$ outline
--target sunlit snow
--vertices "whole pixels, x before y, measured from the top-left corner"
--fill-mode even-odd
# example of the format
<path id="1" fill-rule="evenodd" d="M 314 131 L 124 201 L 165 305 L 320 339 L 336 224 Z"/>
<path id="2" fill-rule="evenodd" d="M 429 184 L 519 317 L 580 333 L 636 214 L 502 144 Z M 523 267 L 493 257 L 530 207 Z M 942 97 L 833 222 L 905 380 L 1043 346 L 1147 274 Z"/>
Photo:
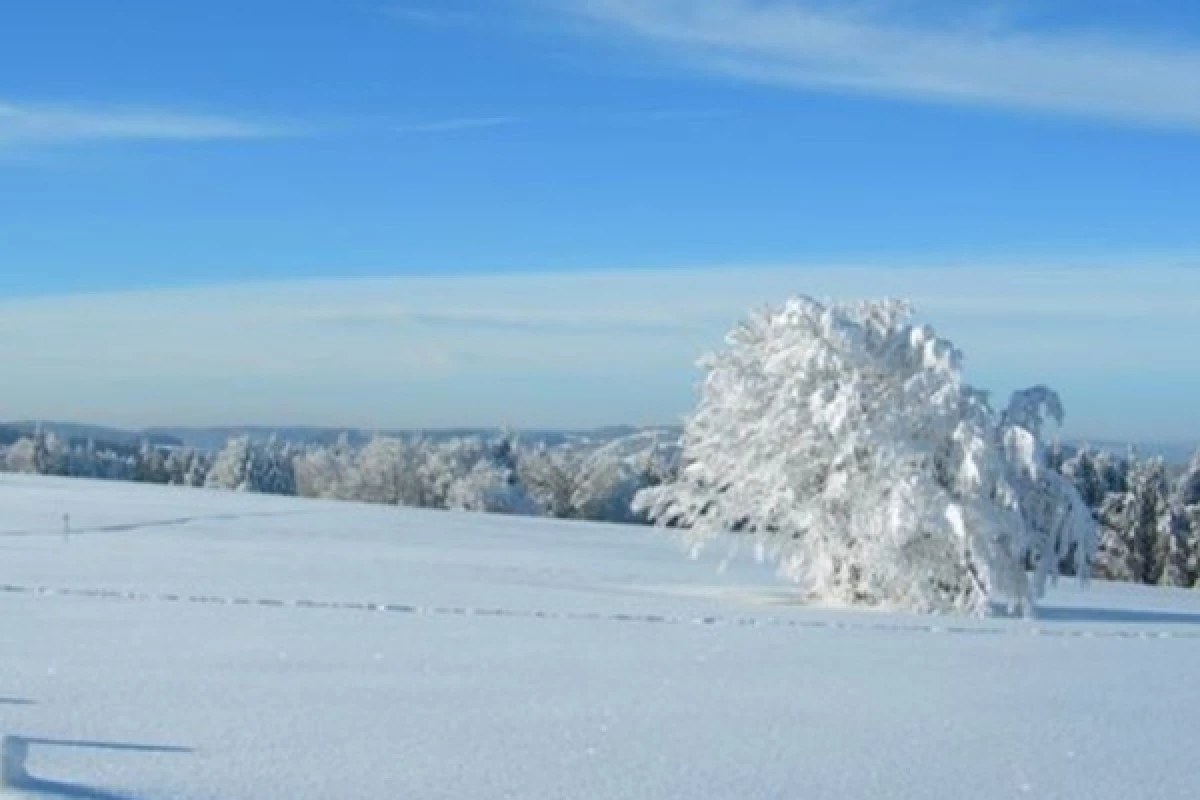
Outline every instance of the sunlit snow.
<path id="1" fill-rule="evenodd" d="M 1036 620 L 919 617 L 805 608 L 750 551 L 719 569 L 725 551 L 695 562 L 662 530 L 508 517 L 428 512 L 193 490 L 0 475 L 0 724 L 6 797 L 266 800 L 308 798 L 1064 798 L 1071 800 L 1192 797 L 1197 783 L 1195 708 L 1200 708 L 1200 594 L 1132 586 L 1055 589 Z"/>

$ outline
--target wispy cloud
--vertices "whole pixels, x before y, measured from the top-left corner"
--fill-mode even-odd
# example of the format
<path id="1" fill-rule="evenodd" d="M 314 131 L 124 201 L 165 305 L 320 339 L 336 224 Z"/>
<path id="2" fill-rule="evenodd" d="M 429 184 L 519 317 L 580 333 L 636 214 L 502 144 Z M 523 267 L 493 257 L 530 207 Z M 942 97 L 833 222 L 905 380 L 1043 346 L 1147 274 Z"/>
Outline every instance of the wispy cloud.
<path id="1" fill-rule="evenodd" d="M 56 106 L 23 105 L 0 101 L 0 147 L 7 145 L 38 145 L 96 141 L 140 140 L 183 141 L 201 141 L 266 138 L 287 135 L 291 132 L 278 126 L 230 117 L 148 109 L 111 108 L 105 109 Z"/>
<path id="2" fill-rule="evenodd" d="M 484 307 L 450 307 L 418 310 L 406 306 L 368 305 L 360 308 L 339 310 L 331 313 L 315 309 L 312 321 L 326 323 L 334 327 L 364 327 L 393 332 L 420 327 L 438 331 L 527 333 L 534 334 L 587 336 L 595 334 L 620 335 L 632 334 L 657 335 L 671 335 L 692 332 L 713 320 L 682 319 L 673 314 L 653 311 L 626 311 L 610 309 L 591 311 L 572 308 L 564 310 L 528 308 L 512 309 Z"/>
<path id="3" fill-rule="evenodd" d="M 563 110 L 529 114 L 446 118 L 407 122 L 392 127 L 393 132 L 405 134 L 432 133 L 452 133 L 505 127 L 520 124 L 542 125 L 560 123 L 589 125 L 627 125 L 683 123 L 701 123 L 735 116 L 739 112 L 729 109 L 709 109 L 666 108 L 625 110 L 615 109 L 585 109 Z"/>
<path id="4" fill-rule="evenodd" d="M 570 0 L 562 4 L 581 19 L 654 43 L 694 67 L 735 78 L 811 89 L 895 96 L 1098 118 L 1152 126 L 1200 130 L 1200 44 L 1134 39 L 1114 29 L 1039 27 L 1000 13 L 984 13 L 1000 7 L 994 3 L 966 10 L 958 2 L 939 7 L 955 9 L 940 16 L 896 14 L 898 5 L 866 0 L 846 0 L 837 4 L 817 0 Z"/>
<path id="5" fill-rule="evenodd" d="M 1200 270 L 1161 267 L 1149 259 L 1139 267 L 1082 268 L 1026 267 L 795 267 L 577 273 L 433 275 L 354 281 L 294 282 L 67 297 L 0 299 L 0 373 L 5 376 L 4 414 L 11 417 L 69 418 L 136 426 L 148 423 L 298 422 L 373 427 L 431 427 L 504 423 L 522 426 L 580 427 L 617 422 L 663 422 L 678 418 L 693 403 L 694 358 L 719 344 L 726 329 L 749 310 L 802 291 L 820 297 L 898 296 L 911 298 L 920 314 L 965 349 L 970 380 L 1000 392 L 1045 380 L 1064 392 L 1072 433 L 1120 438 L 1167 439 L 1198 436 L 1193 404 L 1200 365 Z"/>
<path id="6" fill-rule="evenodd" d="M 398 133 L 448 133 L 502 127 L 518 123 L 521 118 L 514 116 L 484 116 L 480 117 L 464 117 L 441 119 L 406 123 L 394 126 L 393 130 Z"/>

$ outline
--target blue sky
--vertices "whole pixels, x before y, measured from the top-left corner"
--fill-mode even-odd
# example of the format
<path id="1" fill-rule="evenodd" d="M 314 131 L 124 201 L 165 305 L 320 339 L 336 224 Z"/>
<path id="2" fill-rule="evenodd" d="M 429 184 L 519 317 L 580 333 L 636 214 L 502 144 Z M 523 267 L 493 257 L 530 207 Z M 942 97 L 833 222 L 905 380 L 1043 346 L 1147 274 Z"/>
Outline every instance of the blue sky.
<path id="1" fill-rule="evenodd" d="M 688 408 L 697 376 L 691 364 L 746 307 L 792 293 L 905 294 L 966 350 L 973 378 L 1001 389 L 1046 380 L 1064 391 L 1073 434 L 1195 440 L 1199 333 L 1200 93 L 1200 10 L 1193 4 L 1070 0 L 963 2 L 899 0 L 477 0 L 473 2 L 42 0 L 0 6 L 0 323 L 8 343 L 0 357 L 9 384 L 0 417 L 61 417 L 118 424 L 260 422 L 409 426 L 465 424 L 567 425 L 674 420 Z M 119 322 L 143 318 L 144 335 Z M 1098 364 L 1097 342 L 1112 356 Z"/>

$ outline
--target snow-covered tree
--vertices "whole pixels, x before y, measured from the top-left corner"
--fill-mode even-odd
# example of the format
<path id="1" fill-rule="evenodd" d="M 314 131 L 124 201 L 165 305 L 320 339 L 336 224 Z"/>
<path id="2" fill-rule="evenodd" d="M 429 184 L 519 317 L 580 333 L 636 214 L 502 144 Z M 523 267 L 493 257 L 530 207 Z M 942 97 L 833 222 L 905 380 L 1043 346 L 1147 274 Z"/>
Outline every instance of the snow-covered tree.
<path id="1" fill-rule="evenodd" d="M 1196 588 L 1200 588 L 1200 504 L 1179 508 L 1178 512 L 1182 517 L 1186 544 L 1185 548 L 1187 555 L 1187 570 L 1192 580 L 1191 585 Z"/>
<path id="2" fill-rule="evenodd" d="M 456 483 L 470 473 L 481 462 L 487 460 L 489 449 L 483 440 L 477 437 L 465 437 L 436 442 L 421 439 L 413 443 L 418 450 L 420 462 L 418 469 L 422 498 L 421 506 L 445 509 L 451 507 L 451 495 Z"/>
<path id="3" fill-rule="evenodd" d="M 447 439 L 436 443 L 424 438 L 408 439 L 376 435 L 362 449 L 354 451 L 344 441 L 332 449 L 312 448 L 297 460 L 296 469 L 301 491 L 307 495 L 402 506 L 521 513 L 530 513 L 532 505 L 516 481 L 511 466 L 517 454 L 503 441 L 491 445 L 476 437 Z"/>
<path id="4" fill-rule="evenodd" d="M 165 455 L 162 450 L 153 446 L 149 441 L 145 440 L 141 443 L 137 454 L 134 480 L 139 482 L 165 484 L 170 482 L 170 476 L 168 472 Z"/>
<path id="5" fill-rule="evenodd" d="M 1085 446 L 1081 448 L 1072 456 L 1064 461 L 1060 469 L 1063 475 L 1072 482 L 1088 507 L 1096 511 L 1101 507 L 1110 489 L 1099 468 L 1096 455 L 1091 449 Z"/>
<path id="6" fill-rule="evenodd" d="M 66 452 L 66 474 L 73 477 L 130 481 L 138 479 L 138 459 L 136 455 L 108 444 L 100 444 L 89 438 L 86 442 L 70 444 Z"/>
<path id="7" fill-rule="evenodd" d="M 38 470 L 35 447 L 33 439 L 26 437 L 22 437 L 7 447 L 5 453 L 5 471 L 17 473 L 32 474 L 37 474 Z"/>
<path id="8" fill-rule="evenodd" d="M 70 476 L 70 449 L 65 441 L 52 432 L 47 431 L 38 425 L 32 434 L 21 437 L 4 449 L 2 468 L 6 471 L 19 473 L 60 476 Z"/>
<path id="9" fill-rule="evenodd" d="M 522 453 L 519 461 L 518 474 L 521 483 L 545 516 L 563 519 L 575 517 L 575 502 L 582 478 L 581 462 L 582 458 L 578 450 L 569 446 L 550 447 L 539 445 Z"/>
<path id="10" fill-rule="evenodd" d="M 1103 580 L 1130 582 L 1139 582 L 1148 571 L 1151 558 L 1152 540 L 1144 539 L 1136 542 L 1132 535 L 1138 515 L 1131 495 L 1124 492 L 1109 494 L 1097 514 L 1099 526 L 1099 547 L 1093 566 L 1093 576 Z"/>
<path id="11" fill-rule="evenodd" d="M 206 479 L 206 487 L 242 491 L 246 490 L 246 479 L 249 469 L 251 443 L 248 435 L 230 439 L 222 450 L 218 453 Z"/>
<path id="12" fill-rule="evenodd" d="M 1179 479 L 1175 489 L 1173 501 L 1177 506 L 1184 507 L 1200 506 L 1200 450 L 1196 451 L 1187 467 Z"/>
<path id="13" fill-rule="evenodd" d="M 1111 580 L 1155 584 L 1162 578 L 1168 555 L 1176 550 L 1176 545 L 1163 539 L 1174 537 L 1178 530 L 1178 523 L 1170 520 L 1169 484 L 1166 468 L 1161 459 L 1142 460 L 1131 454 L 1124 470 L 1125 491 L 1114 491 L 1109 493 L 1098 515 L 1101 530 L 1100 547 L 1095 562 L 1095 577 Z"/>
<path id="14" fill-rule="evenodd" d="M 908 307 L 893 301 L 828 306 L 803 296 L 753 315 L 728 335 L 726 349 L 701 361 L 707 372 L 698 408 L 686 425 L 679 479 L 638 494 L 635 507 L 659 523 L 683 527 L 686 540 L 697 550 L 731 531 L 754 536 L 760 553 L 778 561 L 782 572 L 820 601 L 884 606 L 926 611 L 987 613 L 996 602 L 1027 612 L 1063 557 L 1072 552 L 1083 578 L 1094 544 L 1085 504 L 1071 485 L 1046 468 L 1040 437 L 1043 418 L 1062 416 L 1057 396 L 1043 388 L 1017 394 L 1004 415 L 994 413 L 983 394 L 962 382 L 959 351 L 929 328 L 910 325 Z"/>
<path id="15" fill-rule="evenodd" d="M 166 474 L 167 482 L 172 485 L 195 487 L 204 486 L 209 467 L 204 455 L 192 448 L 174 448 L 166 453 L 163 469 Z"/>
<path id="16" fill-rule="evenodd" d="M 536 514 L 537 506 L 524 491 L 509 468 L 488 459 L 479 460 L 466 474 L 456 478 L 449 487 L 446 498 L 446 508 L 453 510 L 515 514 Z"/>
<path id="17" fill-rule="evenodd" d="M 665 483 L 670 477 L 676 454 L 673 442 L 658 431 L 647 431 L 616 439 L 584 452 L 578 462 L 576 483 L 570 499 L 572 516 L 590 520 L 627 523 L 644 521 L 644 517 L 633 509 L 633 501 L 638 491 Z"/>
<path id="18" fill-rule="evenodd" d="M 103 467 L 100 455 L 93 440 L 89 439 L 81 445 L 70 448 L 67 459 L 68 474 L 72 476 L 90 478 L 104 478 Z"/>
<path id="19" fill-rule="evenodd" d="M 206 480 L 207 487 L 293 496 L 296 492 L 296 483 L 293 463 L 294 455 L 290 447 L 273 437 L 264 443 L 254 443 L 247 435 L 230 440 L 217 456 Z"/>
<path id="20" fill-rule="evenodd" d="M 999 419 L 999 433 L 1005 449 L 1005 458 L 1010 468 L 1008 482 L 1017 495 L 1019 508 L 1030 540 L 1026 562 L 1033 570 L 1035 597 L 1044 593 L 1047 581 L 1062 571 L 1086 581 L 1090 575 L 1092 556 L 1096 548 L 1095 520 L 1086 501 L 1071 482 L 1058 471 L 1063 461 L 1053 456 L 1042 446 L 1044 425 L 1048 419 L 1061 426 L 1065 413 L 1058 395 L 1043 385 L 1012 393 L 1008 407 Z"/>
<path id="21" fill-rule="evenodd" d="M 33 435 L 34 461 L 37 474 L 55 476 L 65 476 L 69 475 L 68 466 L 68 447 L 66 442 L 52 431 L 47 431 L 39 425 Z"/>
<path id="22" fill-rule="evenodd" d="M 246 490 L 261 493 L 291 496 L 296 494 L 296 482 L 294 464 L 296 454 L 291 445 L 272 435 L 267 441 L 251 447 L 251 459 L 246 480 Z"/>
<path id="23" fill-rule="evenodd" d="M 1177 482 L 1172 500 L 1173 513 L 1175 517 L 1173 524 L 1184 540 L 1187 559 L 1187 573 L 1191 579 L 1191 585 L 1200 587 L 1200 449 L 1195 454 Z"/>
<path id="24" fill-rule="evenodd" d="M 355 500 L 359 479 L 356 453 L 344 433 L 333 447 L 313 446 L 297 456 L 293 463 L 299 496 L 327 499 Z"/>
<path id="25" fill-rule="evenodd" d="M 418 507 L 428 505 L 429 501 L 425 495 L 421 470 L 422 455 L 419 448 L 397 438 L 376 436 L 358 453 L 357 466 L 358 486 L 353 498 L 365 502 Z"/>
<path id="26" fill-rule="evenodd" d="M 589 520 L 619 522 L 633 522 L 636 516 L 632 509 L 633 498 L 641 488 L 640 477 L 630 463 L 607 450 L 589 455 L 582 463 L 578 484 L 571 498 L 572 516 Z"/>
<path id="27" fill-rule="evenodd" d="M 1181 587 L 1192 587 L 1196 580 L 1196 572 L 1194 544 L 1190 535 L 1189 518 L 1184 509 L 1176 506 L 1172 506 L 1165 509 L 1158 521 L 1154 558 L 1158 566 L 1157 584 L 1162 586 Z"/>

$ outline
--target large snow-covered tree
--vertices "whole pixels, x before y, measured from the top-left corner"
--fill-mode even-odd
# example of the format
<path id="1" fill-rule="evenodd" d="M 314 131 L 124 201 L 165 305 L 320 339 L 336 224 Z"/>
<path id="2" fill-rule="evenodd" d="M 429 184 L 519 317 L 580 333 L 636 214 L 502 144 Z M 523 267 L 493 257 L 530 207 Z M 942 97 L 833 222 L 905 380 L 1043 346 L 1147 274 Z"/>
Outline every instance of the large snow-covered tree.
<path id="1" fill-rule="evenodd" d="M 1016 394 L 1006 413 L 995 413 L 984 394 L 962 381 L 960 351 L 928 327 L 912 325 L 907 305 L 894 301 L 828 305 L 802 296 L 755 314 L 728 334 L 727 348 L 701 361 L 707 372 L 700 401 L 684 432 L 681 470 L 675 481 L 638 493 L 634 507 L 659 523 L 680 527 L 688 543 L 699 549 L 732 532 L 753 537 L 760 553 L 777 561 L 782 572 L 818 601 L 933 611 L 989 612 L 996 603 L 1027 613 L 1064 558 L 1073 557 L 1082 580 L 1094 548 L 1093 526 L 1085 504 L 1069 482 L 1047 468 L 1040 436 L 1045 417 L 1062 417 L 1057 395 L 1044 387 Z"/>

